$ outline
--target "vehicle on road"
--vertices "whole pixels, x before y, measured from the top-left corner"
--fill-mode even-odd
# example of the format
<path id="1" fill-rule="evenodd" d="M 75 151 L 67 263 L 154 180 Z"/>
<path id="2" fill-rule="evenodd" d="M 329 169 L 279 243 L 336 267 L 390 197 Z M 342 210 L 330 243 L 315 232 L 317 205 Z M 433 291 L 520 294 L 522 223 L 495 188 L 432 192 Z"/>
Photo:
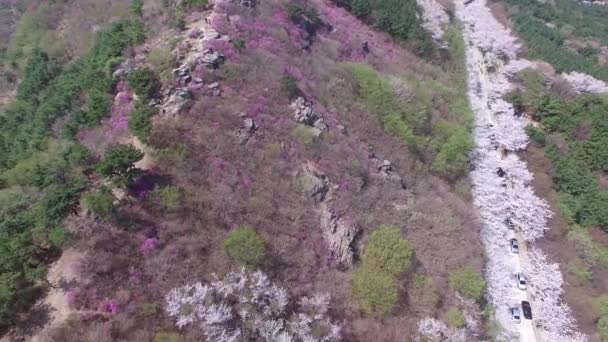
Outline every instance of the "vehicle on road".
<path id="1" fill-rule="evenodd" d="M 514 307 L 510 309 L 512 320 L 516 322 L 516 323 L 520 323 L 521 322 L 521 318 L 520 311 L 518 307 Z"/>
<path id="2" fill-rule="evenodd" d="M 519 254 L 519 244 L 517 239 L 514 238 L 510 240 L 511 252 L 514 254 Z"/>
<path id="3" fill-rule="evenodd" d="M 529 302 L 527 301 L 522 301 L 521 304 L 522 305 L 523 315 L 525 319 L 532 320 L 532 315 L 531 306 Z"/>
<path id="4" fill-rule="evenodd" d="M 517 286 L 520 290 L 526 290 L 526 285 L 527 285 L 525 277 L 522 272 L 519 272 L 516 274 Z"/>

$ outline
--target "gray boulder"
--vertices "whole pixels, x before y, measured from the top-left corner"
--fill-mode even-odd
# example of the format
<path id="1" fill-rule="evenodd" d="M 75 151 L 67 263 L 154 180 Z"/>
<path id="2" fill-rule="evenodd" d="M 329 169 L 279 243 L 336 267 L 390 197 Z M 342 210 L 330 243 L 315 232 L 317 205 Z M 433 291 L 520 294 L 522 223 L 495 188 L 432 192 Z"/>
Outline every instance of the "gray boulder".
<path id="1" fill-rule="evenodd" d="M 167 101 L 163 104 L 162 109 L 162 114 L 168 116 L 173 116 L 187 109 L 191 106 L 193 98 L 192 94 L 189 90 L 182 88 L 178 88 L 170 95 Z"/>

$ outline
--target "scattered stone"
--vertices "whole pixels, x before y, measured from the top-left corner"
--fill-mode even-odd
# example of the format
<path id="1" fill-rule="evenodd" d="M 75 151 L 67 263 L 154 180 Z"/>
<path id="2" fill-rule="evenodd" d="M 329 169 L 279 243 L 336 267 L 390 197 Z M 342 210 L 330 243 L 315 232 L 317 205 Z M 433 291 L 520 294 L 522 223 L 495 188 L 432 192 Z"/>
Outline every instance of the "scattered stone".
<path id="1" fill-rule="evenodd" d="M 173 116 L 189 108 L 192 103 L 193 97 L 191 92 L 187 89 L 182 88 L 178 88 L 169 98 L 165 103 L 162 108 L 162 115 Z"/>
<path id="2" fill-rule="evenodd" d="M 383 160 L 383 161 L 378 168 L 379 172 L 384 175 L 387 176 L 389 176 L 393 171 L 393 169 L 390 161 L 386 160 Z"/>
<path id="3" fill-rule="evenodd" d="M 208 89 L 215 89 L 219 88 L 219 82 L 214 82 L 208 85 L 207 86 Z"/>
<path id="4" fill-rule="evenodd" d="M 219 67 L 225 60 L 225 56 L 222 54 L 209 48 L 204 50 L 202 55 L 199 59 L 199 62 L 203 64 L 207 65 L 207 67 L 211 69 L 215 69 Z"/>
<path id="5" fill-rule="evenodd" d="M 318 134 L 317 135 L 324 131 L 326 131 L 328 128 L 320 114 L 314 111 L 311 103 L 306 101 L 303 97 L 298 97 L 292 104 L 292 106 L 295 110 L 294 115 L 294 119 L 298 122 L 317 129 Z"/>
<path id="6" fill-rule="evenodd" d="M 209 30 L 209 31 L 204 32 L 202 39 L 205 40 L 212 40 L 219 39 L 221 36 L 217 31 L 213 30 Z"/>
<path id="7" fill-rule="evenodd" d="M 338 124 L 337 127 L 338 131 L 343 134 L 346 134 L 347 133 L 346 128 L 345 126 Z"/>
<path id="8" fill-rule="evenodd" d="M 334 211 L 326 207 L 325 207 L 321 214 L 320 224 L 323 236 L 329 247 L 331 255 L 340 269 L 346 269 L 352 266 L 354 257 L 353 241 L 360 230 L 357 227 L 348 223 L 347 220 L 336 215 Z"/>
<path id="9" fill-rule="evenodd" d="M 128 62 L 124 62 L 119 65 L 113 73 L 112 75 L 113 79 L 126 79 L 127 76 L 132 72 L 134 68 L 132 64 Z"/>

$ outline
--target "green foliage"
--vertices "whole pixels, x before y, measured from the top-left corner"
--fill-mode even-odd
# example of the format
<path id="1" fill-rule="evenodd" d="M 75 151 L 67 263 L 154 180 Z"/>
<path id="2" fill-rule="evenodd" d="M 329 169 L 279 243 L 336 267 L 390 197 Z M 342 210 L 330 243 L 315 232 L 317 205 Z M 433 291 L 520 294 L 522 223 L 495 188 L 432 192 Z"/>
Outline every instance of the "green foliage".
<path id="1" fill-rule="evenodd" d="M 66 230 L 64 226 L 57 226 L 50 231 L 48 235 L 49 240 L 55 247 L 60 248 L 64 246 L 67 242 L 69 239 L 69 234 Z"/>
<path id="2" fill-rule="evenodd" d="M 157 109 L 151 106 L 146 104 L 138 103 L 137 107 L 131 114 L 128 125 L 129 125 L 129 130 L 142 141 L 145 142 L 149 139 L 152 128 L 152 117 L 157 114 Z"/>
<path id="3" fill-rule="evenodd" d="M 608 316 L 608 295 L 603 295 L 598 298 L 598 302 L 600 306 L 600 314 L 603 316 Z"/>
<path id="4" fill-rule="evenodd" d="M 462 295 L 470 299 L 479 300 L 483 297 L 486 286 L 486 282 L 480 274 L 468 266 L 455 271 L 450 274 L 450 284 L 452 288 Z"/>
<path id="5" fill-rule="evenodd" d="M 588 266 L 583 262 L 577 259 L 572 259 L 574 260 L 569 261 L 567 265 L 567 273 L 573 277 L 573 281 L 571 281 L 572 285 L 577 286 L 583 286 L 589 283 L 592 279 L 592 273 Z"/>
<path id="6" fill-rule="evenodd" d="M 516 99 L 528 113 L 533 113 L 540 123 L 537 128 L 527 127 L 528 133 L 534 140 L 545 145 L 546 155 L 554 162 L 553 177 L 554 185 L 560 196 L 562 206 L 561 212 L 567 214 L 572 223 L 586 227 L 608 224 L 608 208 L 605 204 L 608 199 L 608 192 L 600 187 L 596 174 L 608 170 L 608 99 L 601 96 L 587 95 L 571 100 L 566 100 L 554 94 L 544 86 L 542 76 L 532 72 L 526 72 L 521 77 L 526 88 Z"/>
<path id="7" fill-rule="evenodd" d="M 183 336 L 178 333 L 164 332 L 158 332 L 160 333 L 156 333 L 152 341 L 153 342 L 184 342 L 185 340 Z"/>
<path id="8" fill-rule="evenodd" d="M 39 49 L 35 49 L 29 59 L 25 69 L 24 77 L 19 86 L 17 94 L 17 100 L 35 103 L 37 104 L 39 100 L 38 96 L 59 73 L 61 68 L 59 66 L 54 60 L 50 59 L 46 53 Z"/>
<path id="9" fill-rule="evenodd" d="M 530 124 L 526 126 L 526 132 L 531 139 L 537 143 L 544 146 L 546 142 L 546 136 L 544 132 Z"/>
<path id="10" fill-rule="evenodd" d="M 385 130 L 404 140 L 412 151 L 426 156 L 431 162 L 431 170 L 445 178 L 455 179 L 465 174 L 468 163 L 468 156 L 473 145 L 471 134 L 472 113 L 468 104 L 466 92 L 466 72 L 464 68 L 464 44 L 458 30 L 450 29 L 449 34 L 451 45 L 453 81 L 453 86 L 444 85 L 431 81 L 424 83 L 412 78 L 412 80 L 396 80 L 392 83 L 404 83 L 416 90 L 416 97 L 405 102 L 400 100 L 395 93 L 394 86 L 389 79 L 382 77 L 373 69 L 367 65 L 347 64 L 358 87 L 360 97 L 370 111 L 376 113 L 383 124 Z M 430 120 L 430 114 L 429 107 L 433 106 L 438 96 L 444 97 L 453 109 L 455 119 L 451 121 L 439 120 L 428 134 L 429 128 L 425 127 Z"/>
<path id="11" fill-rule="evenodd" d="M 105 218 L 110 216 L 114 212 L 114 207 L 113 203 L 115 199 L 110 189 L 106 187 L 102 187 L 102 188 L 96 191 L 89 192 L 83 195 L 82 201 L 87 210 L 97 216 Z"/>
<path id="12" fill-rule="evenodd" d="M 366 315 L 379 317 L 386 316 L 392 312 L 398 300 L 397 286 L 394 277 L 388 274 L 379 272 L 372 270 L 364 266 L 357 269 L 353 274 L 353 295 Z"/>
<path id="13" fill-rule="evenodd" d="M 132 13 L 135 15 L 140 17 L 143 16 L 143 0 L 131 0 L 130 9 L 131 13 Z"/>
<path id="14" fill-rule="evenodd" d="M 463 312 L 458 309 L 459 308 L 454 307 L 450 307 L 450 308 L 447 313 L 447 323 L 450 327 L 457 328 L 461 328 L 465 327 L 466 323 L 466 321 Z"/>
<path id="15" fill-rule="evenodd" d="M 371 5 L 370 0 L 352 0 L 351 2 L 351 6 L 353 14 L 360 18 L 365 18 L 369 17 L 372 13 L 372 9 Z"/>
<path id="16" fill-rule="evenodd" d="M 234 48 L 238 51 L 241 52 L 242 52 L 245 50 L 246 46 L 246 42 L 242 39 L 235 39 L 232 43 Z"/>
<path id="17" fill-rule="evenodd" d="M 138 311 L 140 315 L 147 317 L 155 316 L 160 310 L 160 305 L 156 303 L 152 302 L 144 302 L 139 306 L 139 310 Z"/>
<path id="18" fill-rule="evenodd" d="M 160 88 L 160 84 L 158 80 L 156 75 L 153 70 L 146 68 L 139 68 L 130 73 L 127 80 L 130 88 L 134 90 L 136 94 L 144 99 L 152 98 Z"/>
<path id="19" fill-rule="evenodd" d="M 396 277 L 400 276 L 410 269 L 413 252 L 408 241 L 402 238 L 401 232 L 398 227 L 387 225 L 382 225 L 371 234 L 362 256 L 363 266 L 376 272 L 386 273 Z"/>
<path id="20" fill-rule="evenodd" d="M 309 6 L 301 6 L 291 1 L 287 6 L 287 13 L 290 19 L 295 23 L 299 23 L 305 20 L 312 24 L 312 25 L 315 30 L 319 28 L 323 23 L 316 8 Z"/>
<path id="21" fill-rule="evenodd" d="M 111 180 L 117 184 L 126 186 L 142 171 L 136 168 L 134 164 L 142 159 L 144 155 L 143 152 L 131 145 L 118 145 L 107 152 L 104 158 L 97 166 L 97 171 L 103 176 Z"/>
<path id="22" fill-rule="evenodd" d="M 167 186 L 160 188 L 156 188 L 153 193 L 153 197 L 157 198 L 166 209 L 171 210 L 176 210 L 182 205 L 183 193 L 182 189 L 176 186 Z"/>
<path id="23" fill-rule="evenodd" d="M 597 325 L 597 330 L 603 342 L 608 341 L 608 316 L 603 316 L 598 320 Z"/>
<path id="24" fill-rule="evenodd" d="M 290 75 L 286 74 L 281 77 L 280 82 L 280 89 L 283 95 L 289 99 L 289 100 L 293 100 L 294 99 L 300 95 L 300 91 L 297 85 L 297 82 L 295 78 Z"/>
<path id="25" fill-rule="evenodd" d="M 182 6 L 187 8 L 194 9 L 201 9 L 207 7 L 208 3 L 208 0 L 185 0 L 182 2 Z"/>
<path id="26" fill-rule="evenodd" d="M 517 7 L 517 11 L 512 11 L 515 26 L 520 35 L 528 44 L 530 57 L 542 59 L 552 64 L 558 72 L 581 71 L 601 79 L 608 80 L 608 69 L 599 65 L 597 58 L 592 48 L 584 48 L 577 52 L 569 49 L 566 43 L 566 39 L 575 38 L 581 40 L 585 38 L 596 39 L 608 45 L 608 24 L 605 19 L 608 15 L 608 9 L 598 6 L 590 6 L 576 1 L 560 0 L 548 2 L 537 2 L 522 0 L 506 0 L 513 7 Z"/>
<path id="27" fill-rule="evenodd" d="M 230 232 L 224 242 L 224 246 L 229 255 L 236 261 L 243 264 L 254 266 L 260 265 L 264 260 L 266 253 L 266 249 L 264 241 L 261 238 L 256 231 L 248 227 L 240 227 Z"/>
<path id="28" fill-rule="evenodd" d="M 55 253 L 70 237 L 61 224 L 64 217 L 73 210 L 86 181 L 81 174 L 88 160 L 86 151 L 75 142 L 58 140 L 50 136 L 74 136 L 80 126 L 93 124 L 109 112 L 109 94 L 112 90 L 113 83 L 105 69 L 110 60 L 120 57 L 125 48 L 143 40 L 145 29 L 140 21 L 121 21 L 98 33 L 92 46 L 86 55 L 60 68 L 57 61 L 45 54 L 40 33 L 44 31 L 46 23 L 38 18 L 27 18 L 19 25 L 24 25 L 10 52 L 11 56 L 27 63 L 26 67 L 18 66 L 24 73 L 17 92 L 17 99 L 6 107 L 0 115 L 0 171 L 5 188 L 0 189 L 0 278 L 0 327 L 6 326 L 36 299 L 34 294 L 44 276 L 49 255 Z M 67 117 L 68 125 L 57 123 L 59 117 Z M 48 9 L 51 2 L 42 2 L 38 9 Z"/>

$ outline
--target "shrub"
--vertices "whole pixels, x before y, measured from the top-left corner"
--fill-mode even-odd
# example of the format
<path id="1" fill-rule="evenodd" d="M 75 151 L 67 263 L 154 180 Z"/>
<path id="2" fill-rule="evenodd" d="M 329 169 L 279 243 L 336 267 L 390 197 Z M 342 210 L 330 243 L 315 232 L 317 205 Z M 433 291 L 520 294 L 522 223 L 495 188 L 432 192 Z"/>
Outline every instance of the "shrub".
<path id="1" fill-rule="evenodd" d="M 408 241 L 403 239 L 399 228 L 387 225 L 382 225 L 377 230 L 372 233 L 362 256 L 363 266 L 371 270 L 378 272 L 383 272 L 396 277 L 408 271 L 411 265 L 411 260 L 413 252 Z"/>
<path id="2" fill-rule="evenodd" d="M 600 314 L 603 316 L 608 316 L 608 295 L 603 295 L 598 298 L 598 302 L 600 307 Z"/>
<path id="3" fill-rule="evenodd" d="M 371 13 L 372 8 L 369 0 L 352 0 L 351 5 L 352 11 L 354 15 L 360 18 L 367 18 Z"/>
<path id="4" fill-rule="evenodd" d="M 173 210 L 178 209 L 181 205 L 183 194 L 182 190 L 176 186 L 167 186 L 155 189 L 153 195 L 153 196 L 159 200 L 166 209 Z"/>
<path id="5" fill-rule="evenodd" d="M 67 242 L 69 239 L 69 235 L 64 226 L 57 226 L 50 231 L 48 235 L 48 239 L 55 247 L 60 248 L 64 246 Z"/>
<path id="6" fill-rule="evenodd" d="M 155 73 L 151 69 L 145 68 L 139 68 L 130 73 L 127 79 L 130 88 L 134 90 L 137 95 L 145 99 L 153 97 L 160 88 L 160 85 Z"/>
<path id="7" fill-rule="evenodd" d="M 454 328 L 461 328 L 465 327 L 466 323 L 464 315 L 459 309 L 455 307 L 452 307 L 448 310 L 447 315 L 447 321 L 448 325 Z"/>
<path id="8" fill-rule="evenodd" d="M 107 152 L 104 158 L 97 166 L 97 171 L 103 176 L 111 180 L 119 185 L 126 185 L 130 183 L 135 176 L 139 174 L 141 170 L 137 169 L 134 164 L 142 159 L 144 155 L 143 152 L 131 145 L 118 145 Z"/>
<path id="9" fill-rule="evenodd" d="M 114 197 L 110 189 L 106 187 L 104 187 L 97 191 L 89 192 L 83 195 L 83 203 L 87 210 L 93 214 L 100 217 L 107 217 L 111 215 L 114 209 Z"/>
<path id="10" fill-rule="evenodd" d="M 132 13 L 137 16 L 143 16 L 143 0 L 131 0 L 130 9 L 131 13 Z"/>
<path id="11" fill-rule="evenodd" d="M 439 302 L 439 296 L 431 278 L 421 274 L 416 274 L 414 278 L 410 283 L 408 292 L 409 302 L 412 307 L 412 309 L 431 314 L 436 308 Z"/>
<path id="12" fill-rule="evenodd" d="M 164 332 L 160 332 L 154 335 L 153 342 L 183 342 L 185 341 L 184 337 L 178 333 Z"/>
<path id="13" fill-rule="evenodd" d="M 129 125 L 129 130 L 143 142 L 147 142 L 150 136 L 152 128 L 152 121 L 151 119 L 157 112 L 156 108 L 146 104 L 139 103 L 136 108 L 131 114 L 128 125 Z"/>
<path id="14" fill-rule="evenodd" d="M 450 276 L 450 283 L 453 289 L 465 297 L 476 300 L 480 300 L 484 294 L 486 286 L 486 282 L 481 275 L 470 267 L 465 267 L 453 272 Z"/>
<path id="15" fill-rule="evenodd" d="M 597 330 L 603 342 L 608 341 L 608 316 L 603 316 L 598 320 L 597 325 Z"/>
<path id="16" fill-rule="evenodd" d="M 264 260 L 266 253 L 266 248 L 264 242 L 255 230 L 247 227 L 240 227 L 230 232 L 224 243 L 224 245 L 229 255 L 235 260 L 240 263 L 255 266 L 261 264 Z"/>
<path id="17" fill-rule="evenodd" d="M 578 259 L 574 259 L 567 263 L 567 273 L 571 275 L 574 279 L 573 284 L 575 286 L 583 286 L 589 283 L 592 279 L 592 273 L 588 266 L 585 263 Z"/>
<path id="18" fill-rule="evenodd" d="M 356 270 L 353 275 L 353 295 L 358 302 L 362 310 L 368 315 L 380 317 L 385 316 L 392 312 L 397 302 L 398 297 L 397 290 L 397 286 L 394 277 L 385 273 L 381 273 L 364 266 Z"/>
<path id="19" fill-rule="evenodd" d="M 153 316 L 157 314 L 159 312 L 160 306 L 159 304 L 152 302 L 143 302 L 139 307 L 139 313 L 143 316 Z"/>
<path id="20" fill-rule="evenodd" d="M 290 75 L 285 74 L 281 77 L 280 82 L 280 89 L 283 95 L 287 97 L 289 100 L 293 100 L 300 95 L 300 91 L 297 85 L 297 82 L 295 78 Z"/>
<path id="21" fill-rule="evenodd" d="M 208 4 L 208 0 L 183 0 L 182 5 L 183 6 L 187 8 L 197 9 L 201 9 L 206 7 Z"/>
<path id="22" fill-rule="evenodd" d="M 526 128 L 526 132 L 531 139 L 535 142 L 543 146 L 544 146 L 546 142 L 546 138 L 545 133 L 541 130 L 537 128 L 532 125 L 527 125 Z"/>
<path id="23" fill-rule="evenodd" d="M 233 44 L 233 47 L 239 52 L 241 52 L 245 50 L 246 46 L 246 44 L 244 40 L 242 39 L 235 39 L 232 44 Z"/>

